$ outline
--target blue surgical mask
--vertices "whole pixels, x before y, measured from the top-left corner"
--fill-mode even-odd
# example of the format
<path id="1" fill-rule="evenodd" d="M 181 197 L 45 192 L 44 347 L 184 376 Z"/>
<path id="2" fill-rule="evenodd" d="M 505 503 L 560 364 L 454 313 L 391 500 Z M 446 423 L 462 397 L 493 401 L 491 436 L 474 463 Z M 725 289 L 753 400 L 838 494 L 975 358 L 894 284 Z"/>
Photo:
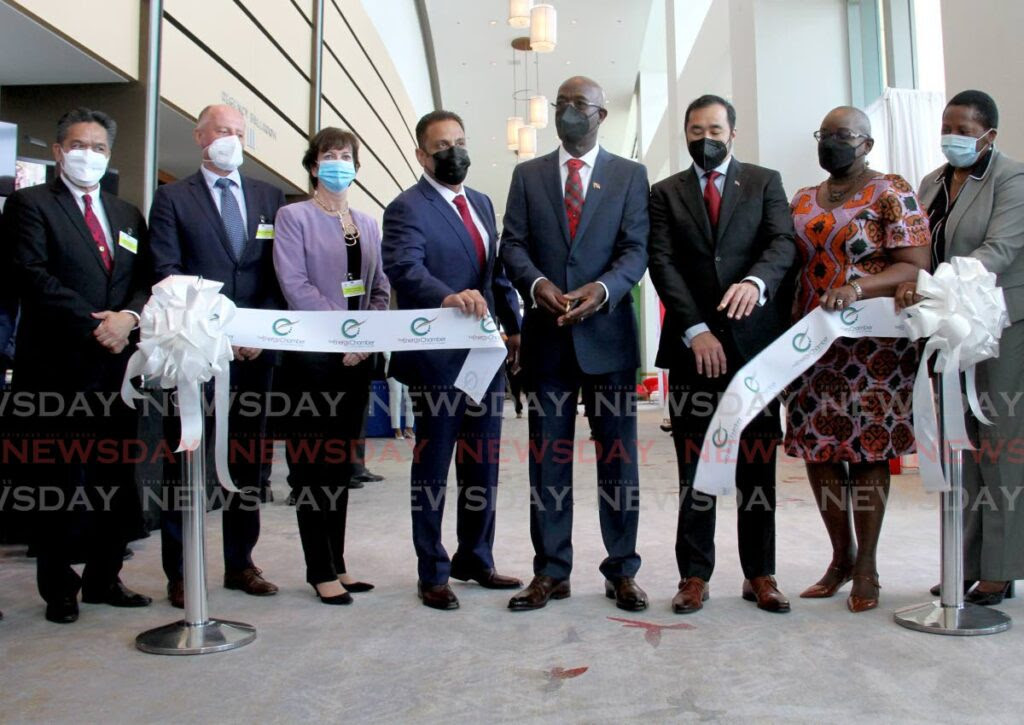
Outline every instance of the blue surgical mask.
<path id="1" fill-rule="evenodd" d="M 356 170 L 353 162 L 345 160 L 324 160 L 319 163 L 317 175 L 320 183 L 324 185 L 328 191 L 335 193 L 341 192 L 348 188 L 356 177 Z"/>
<path id="2" fill-rule="evenodd" d="M 983 151 L 978 151 L 976 147 L 979 140 L 990 133 L 991 129 L 977 138 L 969 136 L 950 134 L 941 136 L 941 148 L 950 165 L 956 168 L 969 168 L 975 164 Z"/>

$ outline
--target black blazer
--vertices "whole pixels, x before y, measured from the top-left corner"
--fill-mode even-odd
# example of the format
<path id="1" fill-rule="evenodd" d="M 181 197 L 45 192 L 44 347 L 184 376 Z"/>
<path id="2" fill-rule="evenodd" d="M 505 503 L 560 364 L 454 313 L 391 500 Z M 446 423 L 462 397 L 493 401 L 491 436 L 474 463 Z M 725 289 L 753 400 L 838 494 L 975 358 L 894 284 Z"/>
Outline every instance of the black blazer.
<path id="1" fill-rule="evenodd" d="M 16 341 L 14 386 L 19 389 L 87 391 L 118 390 L 133 344 L 118 355 L 110 354 L 91 335 L 100 322 L 90 316 L 94 312 L 131 310 L 139 314 L 149 296 L 152 279 L 145 219 L 136 207 L 108 193 L 99 192 L 113 239 L 113 271 L 109 275 L 72 193 L 59 176 L 52 183 L 18 190 L 8 199 L 3 216 L 3 240 L 10 253 L 12 278 L 22 308 Z M 122 231 L 138 239 L 137 253 L 133 253 L 116 243 Z"/>
<path id="2" fill-rule="evenodd" d="M 725 179 L 718 228 L 713 235 L 697 175 L 692 167 L 653 185 L 650 206 L 651 230 L 649 243 L 650 275 L 666 311 L 656 362 L 661 369 L 692 364 L 693 357 L 683 342 L 684 331 L 703 321 L 728 349 L 731 341 L 745 362 L 757 354 L 788 327 L 792 297 L 791 276 L 797 254 L 789 204 L 778 172 L 749 164 L 742 164 L 733 157 Z M 728 287 L 748 276 L 756 276 L 765 283 L 768 301 L 742 321 L 732 321 L 716 309 Z"/>
<path id="3" fill-rule="evenodd" d="M 174 274 L 196 275 L 225 284 L 221 291 L 239 307 L 270 309 L 285 309 L 273 265 L 273 240 L 256 239 L 259 224 L 273 224 L 278 210 L 285 202 L 283 191 L 269 184 L 242 176 L 242 190 L 245 201 L 248 229 L 248 237 L 241 260 L 235 258 L 213 198 L 201 172 L 197 171 L 193 176 L 157 188 L 150 212 L 150 237 L 157 281 Z"/>

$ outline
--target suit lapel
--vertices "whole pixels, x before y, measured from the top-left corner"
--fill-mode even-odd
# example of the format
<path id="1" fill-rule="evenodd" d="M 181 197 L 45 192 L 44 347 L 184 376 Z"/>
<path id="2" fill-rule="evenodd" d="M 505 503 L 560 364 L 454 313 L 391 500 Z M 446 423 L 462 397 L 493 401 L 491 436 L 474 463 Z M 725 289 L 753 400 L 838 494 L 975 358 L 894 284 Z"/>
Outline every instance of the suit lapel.
<path id="1" fill-rule="evenodd" d="M 452 207 L 425 178 L 420 180 L 421 191 L 439 213 L 451 227 L 460 241 L 463 248 L 474 267 L 479 263 L 475 246 L 461 218 Z"/>
<path id="2" fill-rule="evenodd" d="M 58 175 L 51 188 L 59 204 L 68 217 L 73 226 L 77 229 L 90 254 L 103 272 L 107 275 L 107 270 L 95 241 L 85 222 L 84 216 L 72 194 Z"/>
<path id="3" fill-rule="evenodd" d="M 542 172 L 545 177 L 544 184 L 555 212 L 556 219 L 558 219 L 564 242 L 568 247 L 572 244 L 569 234 L 568 220 L 564 200 L 564 191 L 561 176 L 558 150 L 548 155 Z"/>
<path id="4" fill-rule="evenodd" d="M 110 230 L 111 238 L 111 253 L 113 261 L 113 272 L 111 279 L 127 261 L 126 257 L 132 254 L 118 244 L 122 229 L 133 236 L 137 235 L 135 231 L 127 229 L 126 224 L 120 213 L 120 208 L 115 201 L 116 197 L 106 193 L 102 193 L 102 202 Z"/>
<path id="5" fill-rule="evenodd" d="M 701 228 L 706 242 L 709 246 L 713 244 L 713 236 L 711 227 L 697 175 L 692 167 L 680 173 L 679 181 L 682 200 L 690 212 L 697 226 Z"/>
<path id="6" fill-rule="evenodd" d="M 607 164 L 607 152 L 600 148 L 590 175 L 589 187 L 586 191 L 580 220 L 573 243 L 574 247 L 581 242 L 584 237 L 586 229 L 601 203 L 603 188 L 606 184 L 605 175 L 605 168 Z M 563 213 L 563 218 L 567 215 Z"/>
<path id="7" fill-rule="evenodd" d="M 273 223 L 273 219 L 268 220 L 259 213 L 260 207 L 256 194 L 250 182 L 244 177 L 240 175 L 242 193 L 246 208 L 247 224 L 247 237 L 245 246 L 243 250 L 243 257 L 259 253 L 259 246 L 255 243 L 258 226 L 263 223 Z"/>
<path id="8" fill-rule="evenodd" d="M 980 193 L 982 186 L 987 181 L 984 179 L 980 180 L 969 177 L 962 188 L 946 223 L 945 236 L 947 242 L 946 246 L 948 250 L 955 237 L 956 228 Z"/>
<path id="9" fill-rule="evenodd" d="M 211 227 L 217 235 L 227 255 L 233 260 L 235 259 L 222 220 L 201 171 L 188 178 L 189 187 L 199 206 L 206 214 Z"/>
<path id="10" fill-rule="evenodd" d="M 734 157 L 728 167 L 723 187 L 722 202 L 719 217 L 719 221 L 715 233 L 715 240 L 716 246 L 720 241 L 742 194 L 742 166 Z"/>

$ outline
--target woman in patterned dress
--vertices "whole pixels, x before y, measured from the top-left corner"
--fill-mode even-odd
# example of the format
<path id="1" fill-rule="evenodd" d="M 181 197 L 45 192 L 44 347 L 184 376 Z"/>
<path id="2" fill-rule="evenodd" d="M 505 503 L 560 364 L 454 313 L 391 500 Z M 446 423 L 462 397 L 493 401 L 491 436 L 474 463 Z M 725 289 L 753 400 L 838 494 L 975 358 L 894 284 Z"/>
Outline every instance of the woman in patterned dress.
<path id="1" fill-rule="evenodd" d="M 917 346 L 904 339 L 842 338 L 834 343 L 824 357 L 791 386 L 787 404 L 786 452 L 805 459 L 808 477 L 833 547 L 832 562 L 823 577 L 800 595 L 806 598 L 832 597 L 847 581 L 854 581 L 847 605 L 852 613 L 876 608 L 880 589 L 876 565 L 876 550 L 889 489 L 889 460 L 915 450 L 910 405 L 918 357 Z M 858 108 L 840 107 L 827 114 L 816 134 L 820 165 L 831 175 L 823 184 L 798 190 L 791 205 L 802 264 L 794 310 L 796 320 L 818 307 L 839 313 L 861 299 L 892 296 L 900 283 L 916 279 L 918 270 L 929 268 L 931 246 L 927 220 L 911 187 L 899 175 L 884 175 L 868 168 L 866 157 L 873 145 L 869 120 Z"/>

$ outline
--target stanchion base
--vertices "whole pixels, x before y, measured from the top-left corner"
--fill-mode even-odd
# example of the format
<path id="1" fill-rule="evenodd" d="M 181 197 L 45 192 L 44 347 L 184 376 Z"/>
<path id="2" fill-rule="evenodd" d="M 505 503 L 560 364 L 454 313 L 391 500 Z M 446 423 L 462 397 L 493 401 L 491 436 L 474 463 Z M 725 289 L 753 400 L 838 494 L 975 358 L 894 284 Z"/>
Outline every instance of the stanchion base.
<path id="1" fill-rule="evenodd" d="M 139 650 L 153 654 L 176 655 L 187 655 L 204 654 L 229 650 L 241 647 L 256 639 L 256 630 L 252 625 L 224 620 L 211 619 L 202 624 L 190 625 L 183 620 L 144 632 L 137 636 L 136 645 Z"/>
<path id="2" fill-rule="evenodd" d="M 960 608 L 942 606 L 939 600 L 925 604 L 917 605 L 898 610 L 894 614 L 894 619 L 900 625 L 914 630 L 931 633 L 958 636 L 973 636 L 995 634 L 1009 629 L 1012 622 L 1011 618 L 1002 612 L 989 607 L 966 603 Z"/>

